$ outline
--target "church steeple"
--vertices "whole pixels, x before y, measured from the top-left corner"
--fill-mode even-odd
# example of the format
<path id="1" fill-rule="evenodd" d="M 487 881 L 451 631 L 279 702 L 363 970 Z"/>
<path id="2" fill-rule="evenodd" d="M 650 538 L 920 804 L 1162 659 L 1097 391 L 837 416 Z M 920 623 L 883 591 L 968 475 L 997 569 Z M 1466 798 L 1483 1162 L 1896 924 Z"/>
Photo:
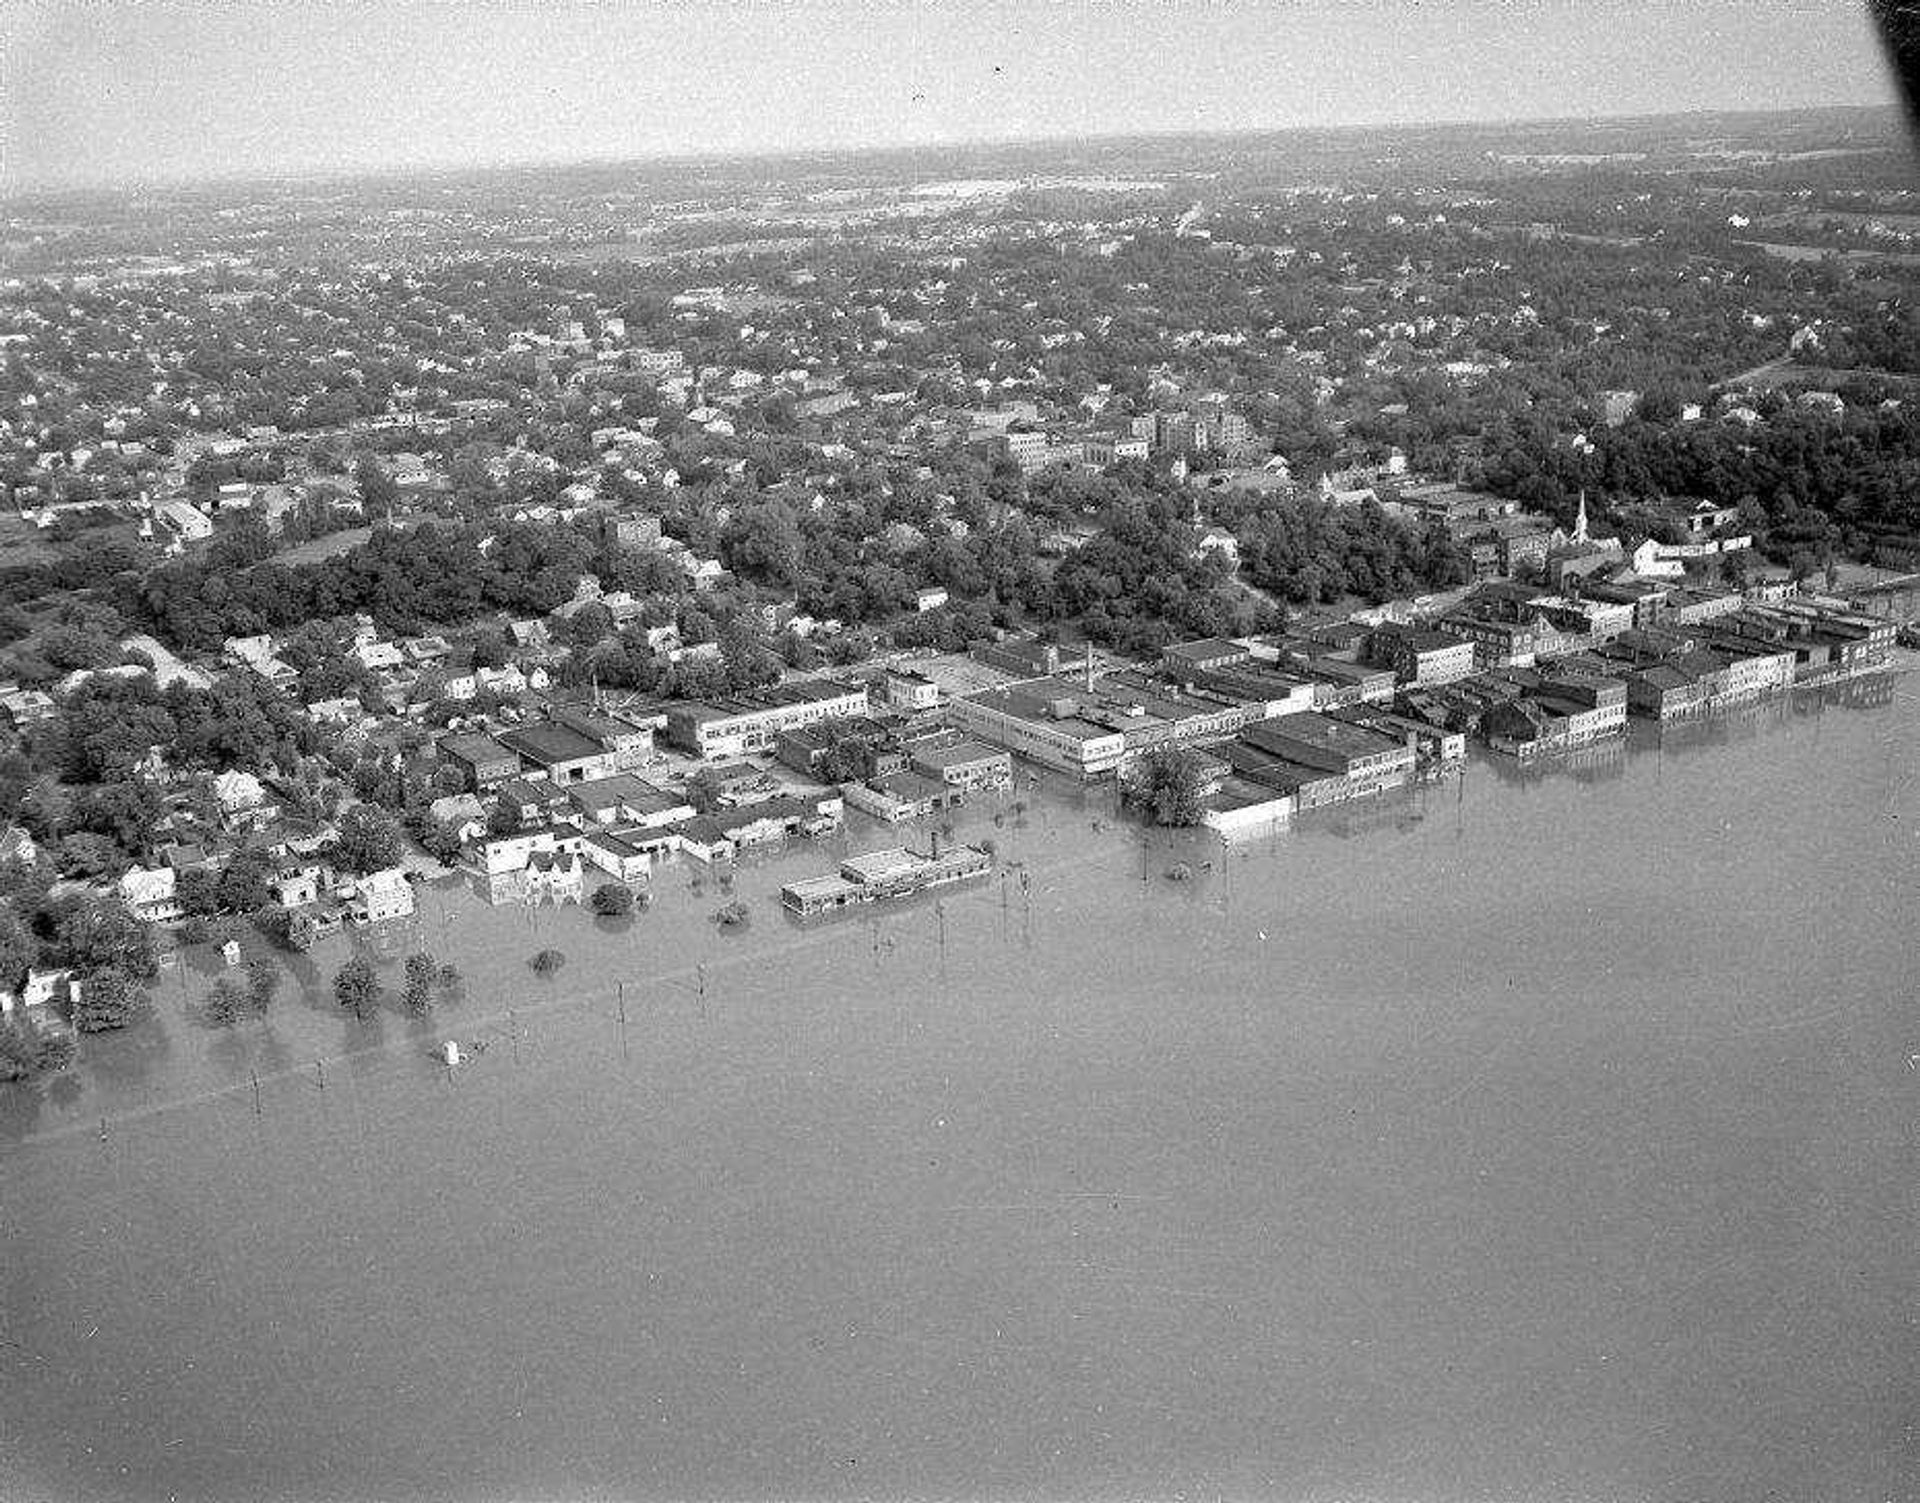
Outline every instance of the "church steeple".
<path id="1" fill-rule="evenodd" d="M 1579 494 L 1579 502 L 1572 542 L 1585 543 L 1589 541 L 1589 525 L 1584 487 Z"/>

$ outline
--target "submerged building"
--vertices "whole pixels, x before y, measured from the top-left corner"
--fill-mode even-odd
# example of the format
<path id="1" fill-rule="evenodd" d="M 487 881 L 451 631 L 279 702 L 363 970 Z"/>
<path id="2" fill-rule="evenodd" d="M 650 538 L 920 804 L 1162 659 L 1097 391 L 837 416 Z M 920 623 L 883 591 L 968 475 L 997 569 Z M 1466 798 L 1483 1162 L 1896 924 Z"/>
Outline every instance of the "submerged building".
<path id="1" fill-rule="evenodd" d="M 799 880 L 782 888 L 782 904 L 787 910 L 805 918 L 871 902 L 896 898 L 985 876 L 991 868 L 991 856 L 975 846 L 960 846 L 941 854 L 936 844 L 930 855 L 898 847 L 847 859 L 836 874 Z"/>

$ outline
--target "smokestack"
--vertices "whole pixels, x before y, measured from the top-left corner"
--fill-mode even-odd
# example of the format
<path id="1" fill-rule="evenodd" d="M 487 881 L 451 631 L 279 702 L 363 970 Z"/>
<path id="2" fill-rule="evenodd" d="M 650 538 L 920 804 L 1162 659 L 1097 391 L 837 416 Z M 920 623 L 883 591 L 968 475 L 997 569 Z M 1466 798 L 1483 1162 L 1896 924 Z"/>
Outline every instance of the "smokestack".
<path id="1" fill-rule="evenodd" d="M 931 832 L 931 853 L 934 858 L 938 857 L 940 853 L 940 833 L 937 829 Z"/>

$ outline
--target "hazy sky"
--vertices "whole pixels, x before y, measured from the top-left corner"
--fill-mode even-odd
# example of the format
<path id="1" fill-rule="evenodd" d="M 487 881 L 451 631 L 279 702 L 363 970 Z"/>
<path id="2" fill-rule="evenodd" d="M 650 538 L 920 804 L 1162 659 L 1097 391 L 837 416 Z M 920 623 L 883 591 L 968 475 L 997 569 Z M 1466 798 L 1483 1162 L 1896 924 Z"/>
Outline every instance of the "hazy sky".
<path id="1" fill-rule="evenodd" d="M 1894 95 L 1861 0 L 1301 0 L 1095 4 L 1077 0 L 919 4 L 471 3 L 171 3 L 167 0 L 0 0 L 0 188 L 220 174 L 1128 132 L 1513 118 L 1892 101 Z"/>

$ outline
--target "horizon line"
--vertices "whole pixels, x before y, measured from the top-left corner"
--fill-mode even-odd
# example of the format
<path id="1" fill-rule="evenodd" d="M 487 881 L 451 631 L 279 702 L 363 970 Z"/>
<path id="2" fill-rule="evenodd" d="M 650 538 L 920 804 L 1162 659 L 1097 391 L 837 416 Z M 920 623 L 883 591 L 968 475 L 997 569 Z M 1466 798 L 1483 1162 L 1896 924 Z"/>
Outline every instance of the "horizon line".
<path id="1" fill-rule="evenodd" d="M 474 161 L 428 160 L 339 168 L 310 165 L 276 170 L 253 168 L 169 175 L 51 181 L 16 189 L 0 189 L 0 205 L 101 194 L 120 195 L 258 185 L 284 188 L 308 184 L 500 175 L 544 169 L 566 171 L 634 165 L 797 161 L 823 157 L 849 160 L 922 151 L 965 151 L 1072 145 L 1099 146 L 1133 141 L 1172 142 L 1240 139 L 1267 136 L 1516 128 L 1532 126 L 1583 126 L 1705 118 L 1771 117 L 1831 113 L 1906 115 L 1898 99 L 1869 102 L 1804 104 L 1769 108 L 1701 108 L 1559 116 L 1459 117 L 1193 129 L 1179 128 L 997 136 L 965 136 L 892 143 L 645 150 L 598 155 L 510 157 Z M 1895 134 L 1912 149 L 1920 149 L 1911 125 Z"/>

